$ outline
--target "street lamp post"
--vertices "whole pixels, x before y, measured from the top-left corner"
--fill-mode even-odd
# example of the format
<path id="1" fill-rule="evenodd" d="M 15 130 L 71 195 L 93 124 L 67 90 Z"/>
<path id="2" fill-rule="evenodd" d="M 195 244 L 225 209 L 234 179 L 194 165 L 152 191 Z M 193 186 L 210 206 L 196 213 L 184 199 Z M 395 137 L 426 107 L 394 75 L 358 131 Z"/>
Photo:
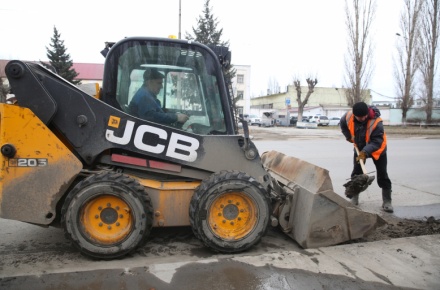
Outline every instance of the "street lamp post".
<path id="1" fill-rule="evenodd" d="M 178 39 L 181 39 L 181 0 L 179 0 L 179 26 Z"/>

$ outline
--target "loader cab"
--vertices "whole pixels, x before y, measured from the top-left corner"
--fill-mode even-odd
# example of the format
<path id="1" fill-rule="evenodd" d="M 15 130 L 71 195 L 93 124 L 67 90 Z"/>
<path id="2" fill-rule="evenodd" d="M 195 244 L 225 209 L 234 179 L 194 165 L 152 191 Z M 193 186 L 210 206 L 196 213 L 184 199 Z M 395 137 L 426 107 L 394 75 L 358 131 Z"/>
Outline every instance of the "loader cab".
<path id="1" fill-rule="evenodd" d="M 224 135 L 233 134 L 234 130 L 229 101 L 221 66 L 217 57 L 212 50 L 205 46 L 194 42 L 171 39 L 149 38 L 127 38 L 111 46 L 106 56 L 103 84 L 102 100 L 107 103 L 137 118 L 142 118 L 130 110 L 130 103 L 138 90 L 142 87 L 144 82 L 143 75 L 146 70 L 156 70 L 163 76 L 163 87 L 157 95 L 162 111 L 170 113 L 183 113 L 189 116 L 189 120 L 183 124 L 165 124 L 190 132 L 203 135 L 213 134 L 218 135 Z"/>

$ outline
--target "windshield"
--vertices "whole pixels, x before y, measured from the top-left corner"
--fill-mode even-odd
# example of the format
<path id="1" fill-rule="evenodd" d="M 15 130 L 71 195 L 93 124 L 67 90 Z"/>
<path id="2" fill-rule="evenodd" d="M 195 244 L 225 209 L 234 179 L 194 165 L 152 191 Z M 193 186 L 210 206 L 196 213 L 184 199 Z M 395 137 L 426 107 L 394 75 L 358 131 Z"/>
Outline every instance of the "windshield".
<path id="1" fill-rule="evenodd" d="M 118 66 L 116 93 L 116 99 L 122 110 L 136 117 L 169 126 L 175 126 L 184 130 L 200 134 L 226 134 L 226 128 L 224 120 L 224 109 L 222 105 L 219 91 L 217 75 L 212 55 L 199 47 L 192 48 L 176 43 L 139 41 L 129 43 L 130 47 L 124 49 L 118 59 Z M 187 115 L 189 117 L 179 124 L 178 114 Z"/>

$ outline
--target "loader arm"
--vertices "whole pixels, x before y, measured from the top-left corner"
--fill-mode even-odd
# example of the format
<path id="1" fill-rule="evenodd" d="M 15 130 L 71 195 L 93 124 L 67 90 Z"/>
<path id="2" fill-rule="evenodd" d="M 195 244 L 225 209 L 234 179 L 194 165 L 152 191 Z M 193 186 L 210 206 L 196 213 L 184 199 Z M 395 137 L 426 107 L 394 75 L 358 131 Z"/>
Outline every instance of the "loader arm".
<path id="1" fill-rule="evenodd" d="M 72 152 L 53 134 L 49 128 L 28 109 L 13 105 L 0 104 L 0 139 L 1 149 L 0 162 L 1 166 L 0 175 L 0 217 L 10 219 L 45 225 L 51 224 L 57 217 L 56 207 L 58 202 L 77 177 L 82 168 L 82 164 Z"/>

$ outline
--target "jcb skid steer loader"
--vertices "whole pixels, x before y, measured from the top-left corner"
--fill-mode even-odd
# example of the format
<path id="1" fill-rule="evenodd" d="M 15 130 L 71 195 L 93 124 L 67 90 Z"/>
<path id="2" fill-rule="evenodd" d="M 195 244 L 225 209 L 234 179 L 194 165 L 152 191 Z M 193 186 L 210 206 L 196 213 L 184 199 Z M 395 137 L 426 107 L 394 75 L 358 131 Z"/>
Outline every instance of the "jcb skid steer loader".
<path id="1" fill-rule="evenodd" d="M 191 226 L 195 236 L 211 249 L 225 253 L 244 251 L 260 241 L 270 224 L 281 228 L 304 248 L 332 245 L 361 237 L 373 230 L 378 219 L 376 215 L 360 211 L 333 192 L 331 181 L 327 170 L 274 151 L 261 155 L 249 138 L 247 123 L 243 124 L 244 135 L 237 134 L 228 88 L 222 72 L 222 65 L 229 62 L 230 53 L 225 49 L 213 49 L 191 41 L 151 38 L 126 38 L 117 43 L 108 43 L 102 87 L 94 98 L 39 64 L 10 61 L 4 69 L 17 100 L 17 105 L 0 104 L 0 165 L 0 217 L 45 226 L 62 225 L 66 235 L 83 254 L 97 258 L 110 259 L 123 256 L 143 245 L 147 240 L 152 227 Z M 137 117 L 129 109 L 130 100 L 143 83 L 143 74 L 146 69 L 155 69 L 164 76 L 163 87 L 158 96 L 163 109 L 170 113 L 183 112 L 191 117 L 183 126 L 160 124 Z"/>

